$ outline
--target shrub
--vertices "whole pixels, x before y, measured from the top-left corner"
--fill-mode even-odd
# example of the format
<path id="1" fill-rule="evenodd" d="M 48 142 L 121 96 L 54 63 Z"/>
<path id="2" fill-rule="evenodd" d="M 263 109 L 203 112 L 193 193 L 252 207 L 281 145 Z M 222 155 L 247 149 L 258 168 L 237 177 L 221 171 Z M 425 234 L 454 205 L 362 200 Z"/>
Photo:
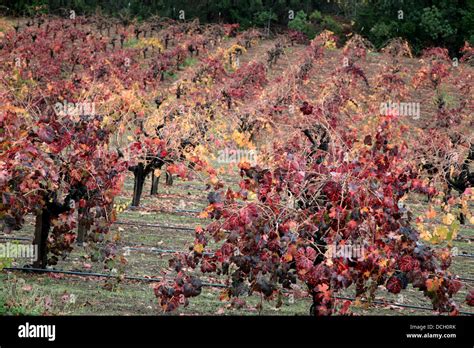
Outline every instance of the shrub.
<path id="1" fill-rule="evenodd" d="M 331 31 L 338 36 L 340 36 L 342 33 L 343 32 L 342 27 L 339 23 L 330 16 L 327 15 L 323 17 L 322 24 L 322 29 L 325 30 L 329 30 Z"/>
<path id="2" fill-rule="evenodd" d="M 311 39 L 314 38 L 315 34 L 316 33 L 314 28 L 308 20 L 307 18 L 307 14 L 303 11 L 298 11 L 294 19 L 289 22 L 288 27 L 291 29 L 304 33 L 307 37 Z"/>

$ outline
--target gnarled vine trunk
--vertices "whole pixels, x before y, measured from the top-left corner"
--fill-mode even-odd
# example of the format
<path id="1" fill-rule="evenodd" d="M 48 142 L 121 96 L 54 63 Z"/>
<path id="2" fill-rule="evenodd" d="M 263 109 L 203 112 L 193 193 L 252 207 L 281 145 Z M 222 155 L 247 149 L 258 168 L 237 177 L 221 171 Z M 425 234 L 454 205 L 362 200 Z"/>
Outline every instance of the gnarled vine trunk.
<path id="1" fill-rule="evenodd" d="M 90 221 L 89 210 L 87 207 L 83 207 L 78 209 L 78 223 L 77 244 L 82 246 L 86 238 L 86 236 L 90 229 L 91 224 Z"/>
<path id="2" fill-rule="evenodd" d="M 34 261 L 33 266 L 36 268 L 45 268 L 47 264 L 47 256 L 48 252 L 47 247 L 47 240 L 49 233 L 51 225 L 51 215 L 47 209 L 44 209 L 36 215 L 35 234 L 33 244 L 37 246 L 38 251 L 37 260 Z"/>
<path id="3" fill-rule="evenodd" d="M 143 191 L 143 187 L 145 180 L 146 177 L 143 163 L 139 163 L 138 165 L 134 167 L 133 171 L 134 175 L 134 189 L 133 193 L 132 206 L 134 207 L 138 207 L 140 203 L 141 196 Z"/>
<path id="4" fill-rule="evenodd" d="M 151 190 L 150 194 L 153 195 L 157 195 L 158 193 L 158 189 L 160 176 L 156 176 L 154 172 L 152 172 L 152 181 Z"/>

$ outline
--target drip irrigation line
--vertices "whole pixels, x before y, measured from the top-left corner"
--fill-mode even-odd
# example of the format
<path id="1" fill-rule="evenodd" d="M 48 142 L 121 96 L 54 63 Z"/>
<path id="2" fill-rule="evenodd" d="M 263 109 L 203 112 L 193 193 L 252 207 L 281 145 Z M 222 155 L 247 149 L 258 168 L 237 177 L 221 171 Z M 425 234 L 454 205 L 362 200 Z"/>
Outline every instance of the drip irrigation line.
<path id="1" fill-rule="evenodd" d="M 145 223 L 130 221 L 124 222 L 126 221 L 117 221 L 113 223 L 115 224 L 124 225 L 134 225 L 148 227 L 152 227 L 166 229 L 178 230 L 189 231 L 196 231 L 194 230 L 196 229 L 192 228 L 177 226 L 173 226 L 165 225 L 153 224 Z"/>
<path id="2" fill-rule="evenodd" d="M 208 203 L 208 202 L 205 198 L 193 197 L 188 196 L 184 195 L 170 195 L 166 196 L 166 194 L 160 194 L 157 196 L 153 196 L 158 199 L 178 200 L 182 201 L 186 200 L 191 201 L 206 203 Z"/>
<path id="3" fill-rule="evenodd" d="M 27 241 L 33 241 L 29 238 L 25 237 L 6 236 L 0 236 L 0 239 L 8 240 L 12 240 Z"/>
<path id="4" fill-rule="evenodd" d="M 103 273 L 89 272 L 71 271 L 52 269 L 33 268 L 23 267 L 5 267 L 2 271 L 15 271 L 39 273 L 51 273 L 68 275 L 89 277 L 112 278 L 119 278 L 119 275 L 115 275 Z M 147 282 L 161 282 L 164 278 L 150 278 L 135 276 L 124 275 L 123 279 L 129 280 L 133 280 Z M 202 286 L 207 287 L 217 287 L 222 288 L 227 286 L 223 284 L 214 283 L 202 282 Z"/>
<path id="5" fill-rule="evenodd" d="M 181 209 L 177 209 L 172 212 L 181 213 L 200 213 L 203 211 L 201 210 L 193 210 Z"/>
<path id="6" fill-rule="evenodd" d="M 143 248 L 130 246 L 126 246 L 122 248 L 135 251 L 146 251 L 154 253 L 162 254 L 173 253 L 184 253 L 188 251 L 182 250 L 166 249 L 162 249 L 154 247 L 149 247 Z M 167 229 L 171 229 L 179 231 L 181 230 L 186 231 L 194 231 L 194 229 L 190 228 L 175 226 L 158 225 L 152 224 L 148 224 L 129 222 L 115 222 L 115 224 L 130 225 L 134 225 L 152 227 Z M 0 236 L 0 239 L 15 240 L 28 241 L 32 241 L 31 239 L 24 237 Z M 474 258 L 474 254 L 457 254 L 459 255 L 454 255 L 454 257 Z M 474 282 L 474 278 L 459 277 L 456 279 L 463 281 L 470 282 Z M 208 256 L 212 256 L 215 254 L 211 252 L 206 252 L 202 254 Z"/>
<path id="7" fill-rule="evenodd" d="M 161 249 L 153 247 L 149 248 L 132 247 L 128 247 L 126 246 L 122 248 L 125 250 L 141 251 L 145 251 L 162 254 L 171 253 L 185 253 L 188 251 L 183 250 L 165 249 Z M 208 256 L 213 256 L 216 254 L 212 252 L 205 252 L 201 255 Z"/>
<path id="8" fill-rule="evenodd" d="M 459 238 L 459 237 L 453 240 L 456 242 L 469 243 L 474 242 L 474 238 L 464 237 Z"/>
<path id="9" fill-rule="evenodd" d="M 171 186 L 173 186 L 177 188 L 181 188 L 180 187 L 187 189 L 186 188 L 190 189 L 190 188 L 200 191 L 201 189 L 206 187 L 206 184 L 200 183 L 193 182 L 195 183 L 183 181 L 185 182 L 177 182 L 172 184 Z M 238 185 L 240 182 L 240 180 L 236 181 L 230 180 L 221 180 L 223 183 L 228 184 L 233 184 Z"/>
<path id="10" fill-rule="evenodd" d="M 474 258 L 474 254 L 470 254 L 464 253 L 466 254 L 458 254 L 453 256 L 455 257 L 459 257 L 470 258 Z"/>
<path id="11" fill-rule="evenodd" d="M 383 305 L 388 305 L 405 308 L 415 309 L 419 310 L 436 311 L 432 308 L 427 307 L 412 305 L 408 305 L 391 302 L 387 302 L 376 300 L 375 300 L 371 302 L 371 303 Z M 353 301 L 357 301 L 356 300 L 355 298 L 339 296 L 335 296 L 336 299 Z M 469 312 L 459 311 L 460 314 L 470 315 L 474 315 L 474 313 L 473 312 Z M 369 302 L 366 300 L 359 300 L 363 302 Z"/>
<path id="12" fill-rule="evenodd" d="M 203 212 L 203 210 L 194 210 L 180 209 L 172 210 L 156 209 L 158 210 L 153 210 L 153 212 L 161 214 L 181 214 L 186 213 L 191 214 L 189 213 L 195 214 Z"/>
<path id="13" fill-rule="evenodd" d="M 23 272 L 46 273 L 50 273 L 70 275 L 77 276 L 94 277 L 107 278 L 117 278 L 120 276 L 102 273 L 88 272 L 70 271 L 51 269 L 32 268 L 20 267 L 8 267 L 3 269 L 3 271 L 19 271 Z M 405 308 L 409 308 L 413 309 L 422 310 L 434 311 L 432 308 L 419 306 L 399 304 L 397 303 L 389 303 L 381 301 L 375 300 L 371 303 L 383 305 L 390 305 Z M 127 280 L 133 280 L 147 282 L 159 282 L 163 280 L 163 278 L 150 278 L 135 276 L 128 276 L 126 275 L 122 277 Z M 224 284 L 202 282 L 202 286 L 205 287 L 228 288 L 228 286 Z M 336 299 L 353 301 L 357 300 L 354 298 L 340 296 L 335 296 Z M 459 311 L 460 314 L 470 315 L 474 315 L 474 313 L 469 312 Z M 367 302 L 365 299 L 361 301 Z"/>

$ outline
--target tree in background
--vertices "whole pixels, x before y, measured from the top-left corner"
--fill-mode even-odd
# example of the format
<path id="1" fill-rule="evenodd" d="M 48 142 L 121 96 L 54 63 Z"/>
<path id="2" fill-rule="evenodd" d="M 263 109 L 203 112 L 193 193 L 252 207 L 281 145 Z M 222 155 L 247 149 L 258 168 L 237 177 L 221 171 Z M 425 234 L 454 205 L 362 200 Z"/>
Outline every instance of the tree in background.
<path id="1" fill-rule="evenodd" d="M 78 14 L 91 14 L 99 12 L 105 15 L 119 16 L 125 12 L 130 16 L 140 20 L 155 15 L 183 20 L 199 18 L 201 22 L 215 22 L 238 23 L 242 29 L 254 26 L 267 26 L 271 24 L 285 26 L 289 25 L 311 37 L 322 30 L 327 29 L 340 36 L 343 34 L 340 21 L 351 22 L 356 32 L 366 37 L 377 47 L 383 47 L 391 38 L 402 37 L 409 41 L 417 54 L 425 47 L 440 46 L 448 48 L 451 54 L 456 54 L 466 41 L 474 44 L 474 0 L 349 0 L 345 1 L 309 0 L 164 0 L 157 1 L 147 0 L 48 0 L 4 0 L 0 11 L 9 15 L 33 15 L 40 11 L 55 14 L 65 14 L 74 9 Z M 289 18 L 290 10 L 295 14 L 295 18 Z"/>
<path id="2" fill-rule="evenodd" d="M 355 17 L 355 30 L 368 38 L 376 47 L 381 47 L 393 37 L 403 37 L 414 47 L 415 53 L 419 53 L 424 47 L 440 46 L 448 48 L 451 54 L 457 53 L 467 39 L 471 44 L 474 37 L 474 0 L 459 0 L 449 1 L 443 0 L 431 1 L 419 0 L 395 1 L 371 0 L 359 3 Z"/>

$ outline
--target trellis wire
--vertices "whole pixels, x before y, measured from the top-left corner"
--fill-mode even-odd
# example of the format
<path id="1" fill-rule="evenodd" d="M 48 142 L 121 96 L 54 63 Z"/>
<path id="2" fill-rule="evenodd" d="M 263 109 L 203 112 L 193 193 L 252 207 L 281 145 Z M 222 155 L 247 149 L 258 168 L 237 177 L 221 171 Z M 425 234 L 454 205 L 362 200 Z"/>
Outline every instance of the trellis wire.
<path id="1" fill-rule="evenodd" d="M 470 258 L 474 258 L 474 254 L 462 253 L 463 254 L 452 255 L 455 257 L 461 257 Z"/>
<path id="2" fill-rule="evenodd" d="M 23 237 L 7 236 L 0 236 L 0 239 L 9 240 L 27 241 L 32 241 L 32 239 L 31 238 Z"/>
<path id="3" fill-rule="evenodd" d="M 23 267 L 5 267 L 2 271 L 19 271 L 23 272 L 44 273 L 50 273 L 70 275 L 79 276 L 89 277 L 112 278 L 118 278 L 121 276 L 112 274 L 89 272 L 71 271 L 52 269 L 33 268 Z M 148 282 L 161 282 L 164 278 L 149 278 L 136 276 L 132 276 L 124 275 L 122 279 L 131 280 L 141 281 Z M 202 286 L 207 287 L 228 287 L 223 284 L 202 282 Z"/>
<path id="4" fill-rule="evenodd" d="M 176 226 L 163 225 L 155 224 L 143 223 L 132 221 L 117 221 L 113 223 L 115 224 L 122 225 L 129 225 L 133 226 L 134 225 L 148 227 L 152 227 L 166 229 L 180 230 L 187 231 L 195 231 L 195 229 L 186 227 Z"/>
<path id="5" fill-rule="evenodd" d="M 147 251 L 160 254 L 182 253 L 186 253 L 187 251 L 186 250 L 164 249 L 157 248 L 153 247 L 140 247 L 126 246 L 122 249 L 128 250 L 139 251 L 143 251 L 141 252 Z M 458 280 L 469 282 L 474 282 L 474 279 L 470 278 L 460 277 L 455 278 Z M 209 252 L 204 252 L 203 255 L 210 256 L 216 255 L 214 254 L 216 253 Z"/>
<path id="6" fill-rule="evenodd" d="M 45 273 L 52 273 L 69 275 L 90 277 L 111 278 L 118 278 L 119 276 L 115 275 L 99 273 L 89 272 L 67 271 L 63 270 L 32 268 L 14 267 L 3 268 L 4 271 L 20 271 L 24 272 Z M 389 303 L 381 301 L 375 300 L 371 302 L 375 304 L 385 305 L 385 306 L 389 305 L 398 307 L 415 309 L 420 310 L 434 311 L 432 308 L 419 306 L 399 304 L 400 303 Z M 124 275 L 123 279 L 140 281 L 149 282 L 159 282 L 163 280 L 163 278 L 150 278 L 134 276 L 128 276 Z M 202 282 L 202 287 L 210 287 L 227 288 L 230 287 L 224 284 Z M 354 298 L 340 296 L 335 296 L 336 299 L 353 301 L 357 300 Z M 460 314 L 470 315 L 474 315 L 474 313 L 469 312 L 459 311 Z M 360 300 L 366 302 L 366 300 Z"/>
<path id="7" fill-rule="evenodd" d="M 126 222 L 118 221 L 113 224 L 124 225 L 150 227 L 173 230 L 178 231 L 195 231 L 195 229 L 186 227 L 155 224 L 142 223 L 134 221 L 128 221 Z M 13 240 L 32 241 L 32 239 L 24 237 L 4 236 L 0 236 L 0 239 Z M 474 258 L 474 254 L 465 253 L 461 253 L 456 255 L 453 255 L 453 257 Z"/>
<path id="8" fill-rule="evenodd" d="M 434 311 L 432 308 L 420 306 L 412 305 L 408 305 L 391 302 L 387 302 L 376 300 L 372 300 L 371 303 L 383 305 L 387 305 L 399 307 L 406 308 L 421 310 Z M 336 299 L 343 300 L 356 301 L 356 299 L 355 298 L 339 296 L 335 296 L 334 298 Z M 460 314 L 469 315 L 474 315 L 474 313 L 471 312 L 459 311 Z M 359 301 L 366 302 L 370 302 L 367 300 L 361 300 Z"/>
<path id="9" fill-rule="evenodd" d="M 164 249 L 161 249 L 153 247 L 147 247 L 143 248 L 137 247 L 132 247 L 126 246 L 122 249 L 128 250 L 139 251 L 147 251 L 155 253 L 163 254 L 172 253 L 186 253 L 186 251 L 184 250 Z M 208 256 L 213 256 L 216 254 L 212 252 L 204 252 L 203 255 Z"/>

